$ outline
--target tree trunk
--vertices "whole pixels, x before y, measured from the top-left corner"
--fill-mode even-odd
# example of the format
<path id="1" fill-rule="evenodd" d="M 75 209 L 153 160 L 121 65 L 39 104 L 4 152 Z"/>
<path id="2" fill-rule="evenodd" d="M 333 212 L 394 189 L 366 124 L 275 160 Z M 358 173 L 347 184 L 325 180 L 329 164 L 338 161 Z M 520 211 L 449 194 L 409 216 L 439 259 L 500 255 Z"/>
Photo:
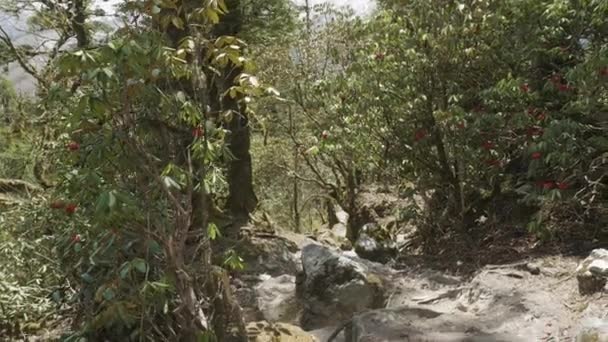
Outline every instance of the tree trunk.
<path id="1" fill-rule="evenodd" d="M 229 186 L 229 194 L 226 206 L 235 221 L 234 227 L 237 229 L 249 220 L 249 215 L 257 205 L 257 199 L 253 187 L 252 164 L 250 152 L 250 129 L 246 106 L 227 94 L 221 99 L 218 107 L 223 111 L 231 111 L 233 115 L 227 127 L 230 132 L 227 137 L 228 147 L 233 157 L 228 163 L 228 172 L 227 179 Z M 240 32 L 242 24 L 242 17 L 240 0 L 228 0 L 226 4 L 230 12 L 223 16 L 214 31 L 214 36 L 237 36 Z M 226 67 L 224 79 L 216 83 L 218 94 L 224 94 L 233 84 L 243 69 L 229 63 Z"/>
<path id="2" fill-rule="evenodd" d="M 85 25 L 86 17 L 86 6 L 83 0 L 73 0 L 73 9 L 72 28 L 75 34 L 78 48 L 82 49 L 87 47 L 89 43 L 89 38 L 86 29 Z"/>
<path id="3" fill-rule="evenodd" d="M 188 260 L 194 260 L 202 270 L 197 277 L 186 274 L 184 270 L 176 267 L 174 276 L 179 280 L 178 293 L 184 306 L 183 314 L 186 338 L 190 340 L 192 336 L 199 336 L 200 332 L 211 329 L 219 341 L 231 341 L 246 342 L 246 337 L 243 318 L 238 305 L 233 298 L 227 277 L 221 268 L 213 266 L 212 261 L 213 252 L 210 239 L 207 233 L 213 204 L 213 199 L 203 186 L 192 193 L 190 200 L 191 214 L 189 219 L 190 225 L 186 231 L 186 235 L 196 235 L 186 243 L 186 236 L 181 236 L 182 240 L 179 249 L 174 250 L 177 267 L 182 265 L 186 269 L 193 266 L 184 264 L 184 257 L 188 254 Z M 246 139 L 237 140 L 234 144 L 235 137 L 243 133 L 233 123 L 240 123 L 236 114 L 229 125 L 231 133 L 228 139 L 231 151 L 238 161 L 247 159 L 251 165 L 249 154 L 249 131 L 245 131 Z M 209 88 L 203 90 L 201 107 L 219 104 L 219 109 L 234 108 L 238 113 L 238 102 L 228 97 L 220 98 L 223 91 L 217 88 L 217 84 L 208 84 Z M 177 46 L 184 37 L 190 34 L 188 25 L 183 30 L 170 24 L 166 32 L 172 42 L 173 46 Z M 202 163 L 192 160 L 193 179 L 194 185 L 203 181 L 207 171 Z M 175 88 L 184 89 L 194 99 L 196 92 L 202 91 L 189 82 L 184 82 Z M 179 142 L 180 152 L 187 151 L 191 142 L 191 137 L 187 136 Z M 206 317 L 200 304 L 203 297 L 211 303 L 209 318 Z M 234 184 L 233 179 L 239 177 L 232 174 L 234 167 L 230 166 L 228 178 L 230 182 L 231 194 L 239 191 L 233 189 Z M 188 167 L 188 157 L 184 154 L 180 163 L 186 170 Z M 242 150 L 246 151 L 248 159 L 243 157 Z M 232 75 L 231 83 L 240 72 Z M 192 252 L 197 254 L 189 256 Z M 186 17 L 182 18 L 186 22 Z"/>
<path id="4" fill-rule="evenodd" d="M 235 220 L 238 225 L 248 222 L 249 214 L 254 210 L 257 205 L 257 198 L 253 189 L 252 162 L 250 152 L 250 131 L 247 115 L 241 112 L 237 112 L 229 123 L 227 128 L 231 131 L 228 136 L 228 146 L 233 158 L 229 161 L 227 178 L 229 186 L 229 196 L 227 202 L 227 208 Z M 238 104 L 232 99 L 229 101 L 232 106 L 238 107 Z"/>
<path id="5" fill-rule="evenodd" d="M 293 166 L 295 173 L 293 179 L 293 195 L 292 208 L 294 219 L 294 227 L 296 232 L 299 233 L 301 232 L 301 221 L 299 203 L 299 198 L 300 194 L 299 187 L 299 180 L 297 176 L 299 165 L 299 157 L 298 146 L 294 145 Z M 295 123 L 292 111 L 290 107 L 289 112 L 289 124 L 290 134 L 295 137 Z"/>

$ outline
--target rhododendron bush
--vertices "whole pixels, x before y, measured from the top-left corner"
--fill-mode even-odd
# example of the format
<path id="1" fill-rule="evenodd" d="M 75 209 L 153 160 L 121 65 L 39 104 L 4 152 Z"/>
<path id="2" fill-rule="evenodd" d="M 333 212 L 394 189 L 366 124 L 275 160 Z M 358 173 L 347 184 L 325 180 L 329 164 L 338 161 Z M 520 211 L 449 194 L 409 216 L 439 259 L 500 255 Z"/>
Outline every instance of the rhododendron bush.
<path id="1" fill-rule="evenodd" d="M 598 1 L 584 1 L 577 4 L 561 1 L 432 1 L 380 2 L 385 8 L 366 24 L 355 24 L 357 38 L 344 71 L 325 82 L 318 92 L 326 95 L 324 105 L 334 109 L 329 133 L 330 139 L 321 141 L 315 159 L 322 160 L 343 151 L 347 159 L 370 180 L 387 180 L 387 175 L 398 176 L 409 192 L 427 196 L 431 211 L 418 210 L 433 225 L 449 227 L 447 231 L 466 236 L 479 217 L 491 215 L 486 204 L 511 194 L 523 205 L 534 207 L 536 214 L 528 217 L 530 230 L 542 237 L 550 237 L 561 229 L 551 224 L 567 212 L 572 221 L 587 224 L 589 218 L 606 214 L 606 155 L 608 140 L 605 114 L 608 109 L 608 66 L 607 23 L 602 18 L 608 14 L 608 6 Z M 442 229 L 428 235 L 433 240 Z"/>

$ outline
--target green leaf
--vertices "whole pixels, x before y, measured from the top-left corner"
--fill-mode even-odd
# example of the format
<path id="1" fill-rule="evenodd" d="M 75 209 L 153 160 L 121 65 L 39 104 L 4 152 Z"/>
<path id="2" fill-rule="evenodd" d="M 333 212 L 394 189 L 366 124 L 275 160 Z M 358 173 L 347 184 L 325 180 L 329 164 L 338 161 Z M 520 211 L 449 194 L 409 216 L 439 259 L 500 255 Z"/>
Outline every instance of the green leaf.
<path id="1" fill-rule="evenodd" d="M 106 110 L 106 104 L 99 99 L 98 98 L 90 97 L 89 100 L 89 105 L 93 113 L 97 115 L 97 117 L 101 117 L 105 114 Z"/>
<path id="2" fill-rule="evenodd" d="M 131 263 L 125 262 L 122 266 L 119 272 L 120 278 L 122 279 L 126 279 L 128 276 L 131 270 Z"/>
<path id="3" fill-rule="evenodd" d="M 184 23 L 182 19 L 176 16 L 173 16 L 171 19 L 171 21 L 176 28 L 183 29 L 184 27 Z"/>
<path id="4" fill-rule="evenodd" d="M 63 297 L 60 291 L 58 290 L 54 290 L 52 294 L 52 300 L 57 304 L 61 303 Z"/>
<path id="5" fill-rule="evenodd" d="M 131 263 L 135 269 L 141 273 L 146 273 L 148 269 L 148 266 L 145 260 L 140 258 L 135 258 L 135 259 L 131 261 Z"/>
<path id="6" fill-rule="evenodd" d="M 105 75 L 109 78 L 112 78 L 114 75 L 113 71 L 108 67 L 104 67 L 102 70 Z"/>
<path id="7" fill-rule="evenodd" d="M 243 259 L 239 256 L 238 256 L 234 250 L 229 250 L 226 254 L 225 260 L 223 264 L 227 267 L 234 270 L 241 270 L 245 268 L 245 265 Z"/>
<path id="8" fill-rule="evenodd" d="M 107 214 L 116 203 L 116 198 L 112 191 L 107 191 L 100 194 L 97 200 L 95 208 L 95 212 L 96 216 L 103 216 Z"/>
<path id="9" fill-rule="evenodd" d="M 162 253 L 162 249 L 160 245 L 156 240 L 152 239 L 151 239 L 147 241 L 147 243 L 149 252 L 153 254 L 153 255 L 157 255 Z"/>
<path id="10" fill-rule="evenodd" d="M 96 280 L 88 273 L 84 273 L 82 274 L 81 275 L 81 279 L 87 283 L 92 283 Z"/>
<path id="11" fill-rule="evenodd" d="M 166 187 L 170 189 L 181 189 L 181 187 L 179 183 L 178 183 L 172 178 L 168 176 L 164 176 L 163 179 L 163 181 Z"/>
<path id="12" fill-rule="evenodd" d="M 216 24 L 219 23 L 219 15 L 217 11 L 211 8 L 207 8 L 205 12 L 206 17 L 207 17 L 212 24 Z"/>
<path id="13" fill-rule="evenodd" d="M 117 200 L 116 196 L 114 191 L 110 191 L 109 193 L 108 191 L 108 201 L 107 205 L 109 210 L 111 211 L 116 206 Z"/>
<path id="14" fill-rule="evenodd" d="M 221 236 L 221 234 L 217 226 L 213 223 L 209 223 L 208 226 L 207 231 L 208 235 L 211 240 L 215 240 L 218 236 Z"/>
<path id="15" fill-rule="evenodd" d="M 217 4 L 219 8 L 224 12 L 222 13 L 227 13 L 228 11 L 228 9 L 225 3 L 225 0 L 217 0 Z"/>
<path id="16" fill-rule="evenodd" d="M 112 300 L 115 296 L 114 290 L 111 288 L 106 288 L 103 292 L 103 298 L 108 301 Z"/>

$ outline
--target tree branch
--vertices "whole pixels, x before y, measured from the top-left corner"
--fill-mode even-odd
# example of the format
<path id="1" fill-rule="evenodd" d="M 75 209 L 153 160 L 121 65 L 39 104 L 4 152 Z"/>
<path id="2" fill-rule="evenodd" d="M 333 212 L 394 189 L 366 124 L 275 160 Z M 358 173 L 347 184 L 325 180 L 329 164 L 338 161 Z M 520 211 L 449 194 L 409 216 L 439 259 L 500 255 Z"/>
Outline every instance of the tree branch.
<path id="1" fill-rule="evenodd" d="M 18 48 L 14 45 L 9 36 L 7 32 L 0 25 L 0 32 L 3 35 L 0 35 L 0 39 L 9 49 L 19 64 L 24 70 L 26 72 L 35 78 L 45 89 L 48 88 L 47 82 L 39 75 L 37 70 L 25 60 L 24 56 L 19 52 Z"/>

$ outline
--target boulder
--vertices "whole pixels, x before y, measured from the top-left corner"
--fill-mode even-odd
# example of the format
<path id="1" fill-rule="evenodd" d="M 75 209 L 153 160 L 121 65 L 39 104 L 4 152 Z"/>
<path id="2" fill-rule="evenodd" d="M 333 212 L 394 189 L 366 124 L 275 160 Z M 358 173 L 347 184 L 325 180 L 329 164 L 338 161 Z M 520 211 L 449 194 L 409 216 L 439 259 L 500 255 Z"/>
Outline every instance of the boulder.
<path id="1" fill-rule="evenodd" d="M 347 224 L 345 223 L 337 223 L 332 226 L 331 231 L 334 237 L 339 238 L 346 239 L 347 237 Z"/>
<path id="2" fill-rule="evenodd" d="M 285 342 L 319 342 L 314 336 L 293 325 L 285 323 L 271 323 L 264 321 L 257 322 L 252 322 L 247 324 L 246 328 L 249 342 L 278 342 L 276 341 Z"/>
<path id="3" fill-rule="evenodd" d="M 275 322 L 298 323 L 301 312 L 301 306 L 296 297 L 296 289 L 295 276 L 289 275 L 283 275 L 275 278 L 270 277 L 256 286 L 257 301 L 259 309 L 262 313 L 264 320 L 271 322 Z"/>
<path id="4" fill-rule="evenodd" d="M 335 205 L 334 207 L 333 214 L 334 218 L 333 216 L 334 221 L 338 224 L 346 225 L 348 224 L 349 216 L 350 216 L 343 208 L 338 205 Z"/>
<path id="5" fill-rule="evenodd" d="M 235 297 L 243 311 L 245 321 L 259 321 L 265 319 L 266 314 L 260 308 L 257 288 L 260 283 L 272 277 L 278 277 L 284 275 L 294 276 L 301 268 L 300 259 L 297 255 L 299 251 L 297 244 L 290 239 L 282 236 L 256 231 L 251 228 L 239 243 L 237 253 L 244 259 L 245 269 L 233 272 L 231 283 Z M 228 242 L 232 244 L 224 247 L 225 249 L 232 248 L 235 242 Z M 300 238 L 305 241 L 305 237 L 293 234 L 295 238 Z M 270 317 L 276 318 L 276 315 Z"/>
<path id="6" fill-rule="evenodd" d="M 355 250 L 360 257 L 373 261 L 385 263 L 396 256 L 398 251 L 395 240 L 387 230 L 376 223 L 368 223 L 363 226 L 355 244 Z"/>
<path id="7" fill-rule="evenodd" d="M 246 322 L 263 320 L 263 315 L 258 306 L 257 293 L 256 295 L 255 286 L 260 280 L 254 279 L 242 279 L 234 277 L 231 280 L 231 288 L 236 300 L 242 309 L 243 318 Z"/>
<path id="8" fill-rule="evenodd" d="M 608 249 L 596 249 L 591 252 L 589 256 L 580 263 L 576 270 L 576 275 L 578 282 L 579 293 L 583 295 L 587 295 L 602 291 L 608 280 Z"/>
<path id="9" fill-rule="evenodd" d="M 352 245 L 350 241 L 346 238 L 347 232 L 347 226 L 341 223 L 337 223 L 330 229 L 325 229 L 327 228 L 320 229 L 314 233 L 314 239 L 317 243 L 332 247 L 337 248 L 344 250 L 348 250 L 352 249 Z"/>
<path id="10" fill-rule="evenodd" d="M 608 302 L 599 299 L 599 298 L 588 303 L 580 316 L 581 317 L 578 323 L 575 327 L 575 342 L 608 342 Z"/>
<path id="11" fill-rule="evenodd" d="M 387 291 L 387 284 L 391 283 L 390 278 L 391 270 L 383 266 L 360 259 L 346 256 L 346 254 L 320 245 L 312 244 L 304 247 L 302 251 L 302 258 L 303 272 L 298 275 L 296 289 L 298 297 L 303 304 L 304 310 L 301 323 L 303 328 L 310 330 L 319 328 L 350 319 L 354 313 L 369 309 L 384 307 Z"/>
<path id="12" fill-rule="evenodd" d="M 243 239 L 238 250 L 239 254 L 243 259 L 246 265 L 245 272 L 249 274 L 268 274 L 272 276 L 279 276 L 285 274 L 295 275 L 298 271 L 300 267 L 299 260 L 295 257 L 295 253 L 298 252 L 298 247 L 295 243 L 284 237 L 276 235 L 252 235 Z"/>
<path id="13" fill-rule="evenodd" d="M 358 256 L 365 259 L 378 262 L 387 262 L 397 255 L 397 248 L 395 243 L 391 241 L 379 241 L 365 233 L 361 233 L 355 244 L 355 250 Z"/>
<path id="14" fill-rule="evenodd" d="M 379 225 L 385 231 L 395 232 L 398 230 L 399 220 L 396 214 L 408 206 L 408 202 L 398 196 L 399 195 L 376 186 L 370 186 L 360 189 L 356 196 L 354 212 L 349 221 L 349 230 L 348 239 L 355 242 L 365 225 L 371 223 Z"/>
<path id="15" fill-rule="evenodd" d="M 576 338 L 576 342 L 608 342 L 608 316 L 607 319 L 587 319 L 581 322 Z"/>

